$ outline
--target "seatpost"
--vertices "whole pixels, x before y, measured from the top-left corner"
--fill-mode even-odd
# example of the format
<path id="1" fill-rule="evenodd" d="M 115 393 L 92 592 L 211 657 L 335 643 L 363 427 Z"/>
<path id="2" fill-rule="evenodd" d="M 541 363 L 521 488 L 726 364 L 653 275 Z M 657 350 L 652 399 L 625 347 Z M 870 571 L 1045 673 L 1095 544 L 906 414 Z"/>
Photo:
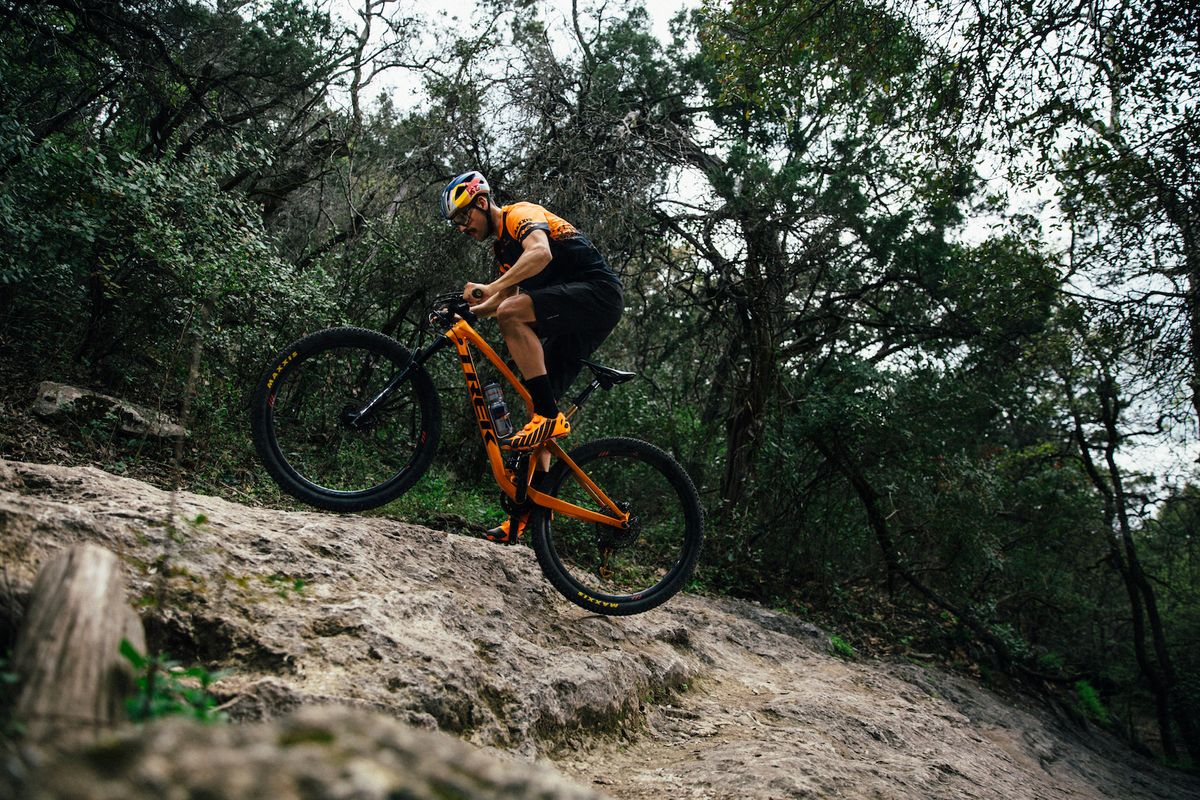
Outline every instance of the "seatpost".
<path id="1" fill-rule="evenodd" d="M 599 379 L 593 379 L 577 397 L 572 401 L 573 407 L 566 415 L 569 419 L 577 411 L 588 398 L 600 385 Z"/>

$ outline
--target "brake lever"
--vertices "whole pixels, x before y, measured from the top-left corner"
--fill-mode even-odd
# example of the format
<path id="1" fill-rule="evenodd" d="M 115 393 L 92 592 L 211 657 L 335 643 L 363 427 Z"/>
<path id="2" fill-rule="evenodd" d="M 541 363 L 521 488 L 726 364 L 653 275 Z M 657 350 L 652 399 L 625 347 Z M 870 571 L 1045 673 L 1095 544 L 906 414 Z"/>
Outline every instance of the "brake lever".
<path id="1" fill-rule="evenodd" d="M 477 316 L 470 311 L 470 307 L 463 299 L 461 294 L 444 294 L 435 298 L 434 307 L 430 312 L 430 324 L 439 323 L 449 328 L 453 326 L 456 317 L 471 323 L 477 321 Z"/>

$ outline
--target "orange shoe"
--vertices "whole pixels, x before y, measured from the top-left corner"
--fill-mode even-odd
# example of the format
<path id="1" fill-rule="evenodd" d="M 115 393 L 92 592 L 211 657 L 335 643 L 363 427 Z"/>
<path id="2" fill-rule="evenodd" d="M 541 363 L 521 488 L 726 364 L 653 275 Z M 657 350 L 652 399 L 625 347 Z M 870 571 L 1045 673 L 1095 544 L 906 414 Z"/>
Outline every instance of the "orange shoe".
<path id="1" fill-rule="evenodd" d="M 525 427 L 508 439 L 505 444 L 509 449 L 522 451 L 535 449 L 547 441 L 564 437 L 570 433 L 570 424 L 562 412 L 551 418 L 535 413 Z"/>
<path id="2" fill-rule="evenodd" d="M 485 534 L 485 538 L 489 541 L 504 544 L 515 544 L 523 534 L 528 521 L 529 515 L 525 514 L 519 520 L 518 528 L 515 537 L 510 534 L 511 522 L 511 518 L 505 520 L 498 526 L 488 530 Z"/>

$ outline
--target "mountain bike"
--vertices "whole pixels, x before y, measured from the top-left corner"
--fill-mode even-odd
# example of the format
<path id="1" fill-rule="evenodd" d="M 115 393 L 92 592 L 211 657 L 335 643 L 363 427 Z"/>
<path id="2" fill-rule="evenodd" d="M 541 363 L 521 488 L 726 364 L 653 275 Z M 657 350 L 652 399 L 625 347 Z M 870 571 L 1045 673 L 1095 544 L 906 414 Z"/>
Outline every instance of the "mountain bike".
<path id="1" fill-rule="evenodd" d="M 514 427 L 497 382 L 482 385 L 472 350 L 480 352 L 532 412 L 531 396 L 516 375 L 472 326 L 477 320 L 460 294 L 438 297 L 425 319 L 441 333 L 428 346 L 408 348 L 380 332 L 348 326 L 311 333 L 281 351 L 263 374 L 252 395 L 251 424 L 253 442 L 265 468 L 283 490 L 306 504 L 330 511 L 351 512 L 383 506 L 411 488 L 431 465 L 441 431 L 438 393 L 424 365 L 436 354 L 452 347 L 458 356 L 475 422 L 513 531 L 527 513 L 527 530 L 542 572 L 559 593 L 582 608 L 608 615 L 637 614 L 661 605 L 686 585 L 698 560 L 703 538 L 703 517 L 695 487 L 684 469 L 664 450 L 636 438 L 610 437 L 587 442 L 566 453 L 554 439 L 526 453 L 505 447 Z M 584 360 L 592 379 L 566 410 L 573 417 L 597 388 L 607 390 L 633 379 L 636 375 Z M 545 474 L 536 470 L 542 450 L 550 451 L 552 466 Z"/>

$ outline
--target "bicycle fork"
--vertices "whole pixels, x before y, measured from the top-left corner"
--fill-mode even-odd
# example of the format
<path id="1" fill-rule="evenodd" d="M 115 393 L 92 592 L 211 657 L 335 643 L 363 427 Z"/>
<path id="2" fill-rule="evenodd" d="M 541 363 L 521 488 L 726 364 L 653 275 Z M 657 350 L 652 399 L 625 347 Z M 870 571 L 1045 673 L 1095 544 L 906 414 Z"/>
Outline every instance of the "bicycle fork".
<path id="1" fill-rule="evenodd" d="M 348 411 L 345 415 L 345 421 L 350 428 L 358 430 L 369 424 L 372 416 L 386 401 L 390 396 L 415 370 L 420 368 L 435 354 L 449 345 L 450 341 L 445 338 L 439 338 L 424 349 L 411 354 L 409 362 L 395 374 L 379 392 L 356 411 Z"/>

